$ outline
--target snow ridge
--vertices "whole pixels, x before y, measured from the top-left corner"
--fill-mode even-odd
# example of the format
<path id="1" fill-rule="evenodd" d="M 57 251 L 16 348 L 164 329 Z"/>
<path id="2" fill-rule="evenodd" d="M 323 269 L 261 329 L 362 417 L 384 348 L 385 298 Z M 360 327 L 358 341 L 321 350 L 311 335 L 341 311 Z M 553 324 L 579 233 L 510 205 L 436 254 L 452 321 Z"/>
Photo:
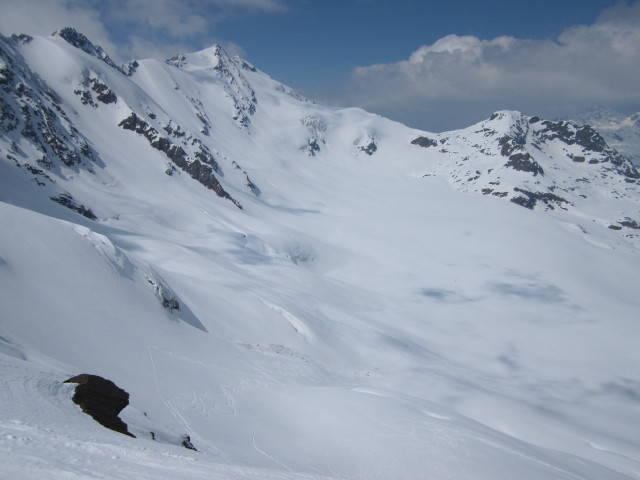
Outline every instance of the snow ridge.
<path id="1" fill-rule="evenodd" d="M 209 72 L 222 81 L 225 92 L 231 101 L 235 112 L 233 118 L 243 129 L 248 129 L 251 122 L 250 117 L 255 113 L 257 101 L 255 93 L 247 80 L 241 72 L 243 68 L 254 72 L 256 68 L 251 66 L 246 62 L 239 58 L 232 59 L 220 45 L 215 45 L 201 51 L 189 54 L 180 53 L 165 62 L 188 72 Z"/>

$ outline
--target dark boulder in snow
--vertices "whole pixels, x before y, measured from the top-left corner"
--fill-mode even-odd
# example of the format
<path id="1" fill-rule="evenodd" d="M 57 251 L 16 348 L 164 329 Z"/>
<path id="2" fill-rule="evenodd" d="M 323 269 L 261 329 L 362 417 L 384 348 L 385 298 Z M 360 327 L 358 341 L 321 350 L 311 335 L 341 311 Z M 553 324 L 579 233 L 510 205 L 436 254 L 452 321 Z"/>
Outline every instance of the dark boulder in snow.
<path id="1" fill-rule="evenodd" d="M 438 145 L 437 141 L 434 140 L 427 137 L 421 136 L 411 141 L 412 146 L 413 145 L 417 145 L 424 148 L 433 147 L 439 146 Z"/>
<path id="2" fill-rule="evenodd" d="M 191 450 L 198 451 L 193 445 L 192 443 L 189 435 L 183 435 L 182 438 L 181 446 L 183 446 L 183 447 Z"/>
<path id="3" fill-rule="evenodd" d="M 117 415 L 129 404 L 129 394 L 124 390 L 120 388 L 111 381 L 99 376 L 87 374 L 80 374 L 65 381 L 64 383 L 78 383 L 72 400 L 81 407 L 83 411 L 89 415 L 102 425 L 112 430 L 135 438 L 135 436 L 129 432 L 126 424 Z"/>

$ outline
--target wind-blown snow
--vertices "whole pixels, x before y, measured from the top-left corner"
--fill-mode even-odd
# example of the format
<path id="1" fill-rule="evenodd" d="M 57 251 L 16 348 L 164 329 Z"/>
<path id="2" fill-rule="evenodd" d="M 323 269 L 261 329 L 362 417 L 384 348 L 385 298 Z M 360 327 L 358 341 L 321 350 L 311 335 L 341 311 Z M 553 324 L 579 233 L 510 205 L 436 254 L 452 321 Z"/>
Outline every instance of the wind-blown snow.
<path id="1" fill-rule="evenodd" d="M 218 48 L 184 56 L 179 64 L 143 60 L 130 77 L 55 37 L 10 44 L 59 97 L 60 106 L 98 157 L 70 167 L 58 163 L 44 186 L 37 183 L 38 148 L 12 130 L 0 137 L 0 290 L 2 297 L 0 332 L 0 476 L 27 478 L 322 478 L 627 479 L 640 477 L 640 443 L 637 437 L 640 353 L 638 240 L 632 227 L 608 228 L 611 224 L 637 214 L 636 181 L 612 170 L 597 184 L 596 164 L 557 163 L 566 152 L 578 155 L 578 147 L 539 143 L 544 180 L 506 167 L 499 171 L 505 189 L 560 185 L 574 204 L 566 210 L 526 209 L 507 200 L 480 192 L 506 162 L 494 137 L 462 131 L 436 135 L 414 130 L 363 111 L 315 105 L 282 91 L 282 85 Z M 132 395 L 122 415 L 135 439 L 102 428 L 70 401 L 71 388 L 60 382 L 83 371 L 109 378 Z M 202 185 L 141 134 L 118 126 L 132 112 L 191 156 L 201 141 L 217 162 L 216 178 L 242 209 Z M 116 94 L 116 103 L 101 103 L 85 82 L 87 70 Z M 62 190 L 95 214 L 95 221 L 48 199 Z M 506 112 L 486 123 L 501 134 L 526 117 Z M 590 183 L 587 202 L 565 182 L 588 176 Z M 483 177 L 461 187 L 452 175 L 481 168 Z M 433 149 L 410 144 L 421 134 L 437 141 Z M 199 453 L 181 448 L 182 435 L 189 435 Z M 96 106 L 82 102 L 81 88 L 90 92 Z M 460 166 L 446 162 L 459 155 Z M 180 308 L 166 308 L 168 298 Z"/>

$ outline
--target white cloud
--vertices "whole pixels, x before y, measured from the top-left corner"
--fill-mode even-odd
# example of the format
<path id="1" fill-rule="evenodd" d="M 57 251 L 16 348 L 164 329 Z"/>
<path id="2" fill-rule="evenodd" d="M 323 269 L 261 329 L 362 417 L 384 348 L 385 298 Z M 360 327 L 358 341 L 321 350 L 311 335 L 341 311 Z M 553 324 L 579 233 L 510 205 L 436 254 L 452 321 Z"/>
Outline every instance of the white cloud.
<path id="1" fill-rule="evenodd" d="M 567 115 L 595 104 L 605 104 L 620 108 L 640 108 L 640 90 L 637 85 L 640 74 L 640 2 L 629 4 L 623 2 L 604 12 L 594 25 L 573 27 L 564 31 L 556 41 L 519 39 L 511 37 L 500 37 L 485 41 L 473 36 L 448 35 L 432 44 L 419 47 L 406 61 L 355 68 L 347 89 L 341 100 L 426 128 L 445 129 L 465 126 L 484 118 L 494 110 L 513 109 L 549 117 Z"/>
<path id="2" fill-rule="evenodd" d="M 0 16 L 0 32 L 5 35 L 18 34 L 24 33 L 34 35 L 49 35 L 61 28 L 69 26 L 77 29 L 86 35 L 94 42 L 100 45 L 110 53 L 116 51 L 116 46 L 110 39 L 109 34 L 100 17 L 100 12 L 88 3 L 81 0 L 50 0 L 46 1 L 36 0 L 2 0 L 2 12 Z"/>
<path id="3" fill-rule="evenodd" d="M 83 0 L 2 0 L 2 13 L 0 17 L 0 32 L 5 35 L 16 33 L 26 33 L 34 35 L 48 35 L 65 26 L 70 26 L 85 34 L 91 41 L 102 46 L 110 55 L 121 61 L 133 58 L 167 58 L 175 53 L 189 51 L 216 43 L 229 47 L 234 54 L 244 51 L 237 44 L 227 44 L 215 37 L 215 28 L 217 23 L 232 16 L 255 13 L 281 12 L 287 10 L 282 0 Z"/>

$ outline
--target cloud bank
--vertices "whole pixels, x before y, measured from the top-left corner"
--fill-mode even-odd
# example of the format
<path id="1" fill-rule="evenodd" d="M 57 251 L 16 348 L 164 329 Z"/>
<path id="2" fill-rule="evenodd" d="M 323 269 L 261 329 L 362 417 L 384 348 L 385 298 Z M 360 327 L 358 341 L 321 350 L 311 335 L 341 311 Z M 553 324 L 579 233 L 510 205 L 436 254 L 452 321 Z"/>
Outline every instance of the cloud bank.
<path id="1" fill-rule="evenodd" d="M 65 26 L 76 28 L 121 61 L 137 58 L 167 58 L 178 52 L 189 51 L 208 46 L 214 43 L 221 43 L 233 54 L 243 53 L 240 46 L 223 41 L 215 36 L 216 25 L 225 19 L 244 14 L 281 12 L 287 10 L 282 0 L 63 0 L 2 0 L 2 14 L 0 18 L 0 32 L 6 35 L 17 33 L 26 33 L 34 35 L 48 35 Z"/>
<path id="2" fill-rule="evenodd" d="M 502 36 L 487 41 L 471 36 L 448 35 L 432 44 L 420 47 L 406 60 L 390 64 L 380 64 L 355 68 L 339 102 L 354 104 L 420 128 L 431 130 L 445 130 L 467 126 L 485 118 L 495 110 L 510 109 L 547 117 L 567 116 L 594 105 L 606 105 L 622 110 L 640 110 L 640 2 L 622 2 L 604 11 L 593 25 L 572 27 L 566 30 L 555 40 L 531 40 Z"/>

